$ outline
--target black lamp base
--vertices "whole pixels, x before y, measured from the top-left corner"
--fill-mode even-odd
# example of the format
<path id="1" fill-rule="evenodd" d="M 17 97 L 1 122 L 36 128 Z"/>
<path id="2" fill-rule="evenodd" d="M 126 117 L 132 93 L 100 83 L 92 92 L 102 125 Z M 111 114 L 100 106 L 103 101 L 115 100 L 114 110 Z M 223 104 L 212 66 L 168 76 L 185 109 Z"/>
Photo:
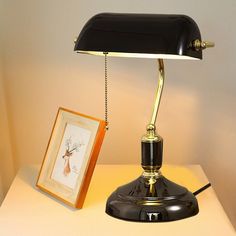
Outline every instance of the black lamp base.
<path id="1" fill-rule="evenodd" d="M 140 177 L 130 183 L 120 187 L 114 192 L 110 196 L 107 201 L 106 208 L 106 213 L 113 217 L 129 221 L 144 222 L 164 222 L 178 220 L 196 215 L 199 212 L 197 200 L 193 194 L 186 189 L 186 188 L 176 184 L 166 178 L 158 172 L 154 174 L 145 172 Z"/>

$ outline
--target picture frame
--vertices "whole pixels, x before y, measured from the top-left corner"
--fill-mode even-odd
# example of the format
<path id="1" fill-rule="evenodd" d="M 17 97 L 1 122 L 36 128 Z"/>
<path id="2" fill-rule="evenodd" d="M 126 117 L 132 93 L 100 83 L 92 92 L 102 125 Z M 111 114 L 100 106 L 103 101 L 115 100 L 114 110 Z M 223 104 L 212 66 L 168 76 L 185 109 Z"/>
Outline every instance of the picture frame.
<path id="1" fill-rule="evenodd" d="M 82 114 L 60 107 L 58 110 L 44 158 L 41 167 L 37 181 L 36 186 L 40 189 L 65 203 L 75 208 L 82 208 L 99 153 L 104 137 L 106 129 L 106 122 L 102 120 Z"/>

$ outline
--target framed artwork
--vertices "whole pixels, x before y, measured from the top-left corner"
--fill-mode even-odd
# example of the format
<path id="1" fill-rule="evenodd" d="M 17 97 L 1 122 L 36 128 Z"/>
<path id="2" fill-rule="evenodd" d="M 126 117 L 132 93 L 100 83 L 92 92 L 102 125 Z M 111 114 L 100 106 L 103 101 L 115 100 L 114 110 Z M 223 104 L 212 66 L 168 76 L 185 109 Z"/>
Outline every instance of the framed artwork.
<path id="1" fill-rule="evenodd" d="M 105 133 L 105 128 L 106 124 L 105 121 L 101 120 L 71 111 L 64 108 L 59 108 L 45 155 L 36 185 L 37 187 L 69 205 L 76 208 L 82 208 L 93 172 Z"/>

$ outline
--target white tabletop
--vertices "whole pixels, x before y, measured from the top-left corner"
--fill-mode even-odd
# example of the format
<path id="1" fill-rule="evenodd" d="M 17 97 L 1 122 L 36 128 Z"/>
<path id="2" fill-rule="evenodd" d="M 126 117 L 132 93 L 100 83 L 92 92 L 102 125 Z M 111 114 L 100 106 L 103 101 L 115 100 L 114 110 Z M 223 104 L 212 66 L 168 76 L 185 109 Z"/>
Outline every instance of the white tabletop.
<path id="1" fill-rule="evenodd" d="M 198 215 L 182 220 L 165 223 L 141 223 L 129 222 L 116 219 L 109 216 L 104 212 L 107 197 L 119 186 L 131 181 L 140 175 L 142 171 L 140 167 L 136 165 L 97 165 L 95 169 L 83 209 L 77 210 L 69 207 L 37 189 L 35 186 L 37 176 L 39 171 L 39 167 L 29 166 L 21 169 L 15 178 L 13 183 L 0 209 L 0 235 L 3 236 L 55 236 L 74 236 L 113 235 L 111 236 L 154 235 L 177 236 L 212 235 L 227 236 L 236 235 L 234 230 L 212 188 L 208 189 L 197 196 L 199 204 L 200 211 Z M 193 165 L 189 166 L 164 166 L 161 171 L 167 178 L 187 187 L 190 191 L 194 191 L 208 183 L 206 176 L 199 165 Z"/>

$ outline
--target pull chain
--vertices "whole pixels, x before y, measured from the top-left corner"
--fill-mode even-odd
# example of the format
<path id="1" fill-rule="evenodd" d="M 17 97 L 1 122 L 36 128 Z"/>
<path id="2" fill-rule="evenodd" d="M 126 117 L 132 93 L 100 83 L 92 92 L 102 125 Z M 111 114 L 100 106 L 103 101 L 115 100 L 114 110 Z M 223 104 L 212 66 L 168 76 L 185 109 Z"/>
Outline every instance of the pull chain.
<path id="1" fill-rule="evenodd" d="M 110 129 L 109 128 L 108 123 L 108 81 L 107 66 L 107 54 L 109 53 L 105 52 L 104 51 L 105 61 L 105 116 L 106 130 Z"/>

